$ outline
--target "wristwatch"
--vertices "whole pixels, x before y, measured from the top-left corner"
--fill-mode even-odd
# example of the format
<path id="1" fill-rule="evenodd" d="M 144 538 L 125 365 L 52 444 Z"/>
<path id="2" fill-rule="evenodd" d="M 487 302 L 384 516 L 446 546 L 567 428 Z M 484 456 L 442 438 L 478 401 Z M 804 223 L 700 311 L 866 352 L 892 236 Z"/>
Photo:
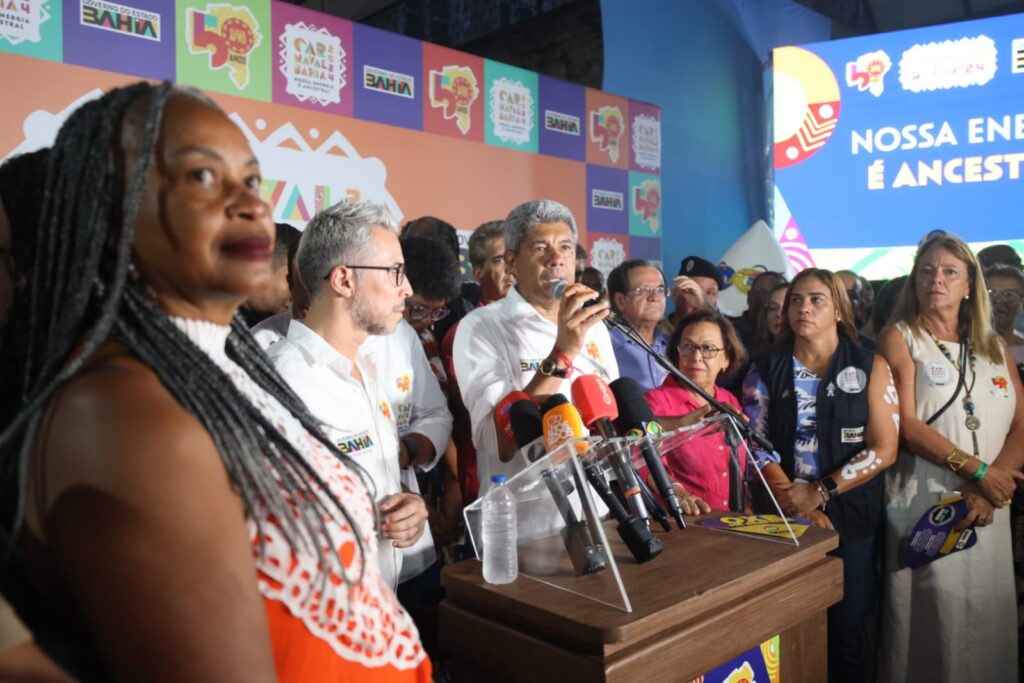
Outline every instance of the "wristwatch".
<path id="1" fill-rule="evenodd" d="M 551 376 L 565 379 L 568 376 L 569 368 L 562 369 L 558 368 L 558 359 L 549 356 L 541 361 L 539 368 L 540 373 L 545 376 Z"/>
<path id="2" fill-rule="evenodd" d="M 542 375 L 563 378 L 568 377 L 572 369 L 572 359 L 555 346 L 548 357 L 541 361 L 539 368 Z M 559 360 L 566 365 L 564 369 L 559 369 L 558 365 Z"/>
<path id="3" fill-rule="evenodd" d="M 838 487 L 834 479 L 830 476 L 825 476 L 820 479 L 820 482 L 823 486 L 830 500 L 839 495 Z"/>

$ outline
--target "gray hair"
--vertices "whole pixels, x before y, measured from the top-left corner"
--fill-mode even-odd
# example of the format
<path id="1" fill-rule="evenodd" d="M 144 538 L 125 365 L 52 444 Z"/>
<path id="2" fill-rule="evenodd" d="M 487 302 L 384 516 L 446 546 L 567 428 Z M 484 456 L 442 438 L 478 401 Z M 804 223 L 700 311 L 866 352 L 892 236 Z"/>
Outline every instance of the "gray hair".
<path id="1" fill-rule="evenodd" d="M 397 235 L 397 224 L 383 205 L 370 202 L 345 203 L 341 202 L 321 211 L 310 221 L 303 232 L 297 254 L 297 259 L 300 279 L 308 291 L 311 299 L 319 292 L 325 278 L 333 268 L 348 261 L 357 261 L 367 256 L 374 229 L 380 226 Z"/>
<path id="2" fill-rule="evenodd" d="M 578 239 L 576 223 L 570 210 L 562 204 L 552 200 L 536 200 L 521 204 L 513 209 L 504 221 L 505 248 L 517 254 L 529 228 L 533 226 L 545 223 L 563 222 L 567 224 L 571 231 L 574 241 Z"/>
<path id="3" fill-rule="evenodd" d="M 486 249 L 486 245 L 491 239 L 500 238 L 504 241 L 504 222 L 500 220 L 492 220 L 484 223 L 477 227 L 470 236 L 468 243 L 468 248 L 469 258 L 471 266 L 475 268 L 484 266 L 487 256 Z"/>

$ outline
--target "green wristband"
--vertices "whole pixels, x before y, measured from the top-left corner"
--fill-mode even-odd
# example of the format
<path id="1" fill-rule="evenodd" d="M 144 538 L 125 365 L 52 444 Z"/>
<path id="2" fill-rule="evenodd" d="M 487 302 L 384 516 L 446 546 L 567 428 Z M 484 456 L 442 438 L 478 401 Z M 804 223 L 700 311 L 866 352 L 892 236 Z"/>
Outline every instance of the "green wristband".
<path id="1" fill-rule="evenodd" d="M 976 482 L 980 482 L 985 476 L 989 467 L 988 463 L 981 462 L 978 468 L 971 478 L 971 481 Z"/>

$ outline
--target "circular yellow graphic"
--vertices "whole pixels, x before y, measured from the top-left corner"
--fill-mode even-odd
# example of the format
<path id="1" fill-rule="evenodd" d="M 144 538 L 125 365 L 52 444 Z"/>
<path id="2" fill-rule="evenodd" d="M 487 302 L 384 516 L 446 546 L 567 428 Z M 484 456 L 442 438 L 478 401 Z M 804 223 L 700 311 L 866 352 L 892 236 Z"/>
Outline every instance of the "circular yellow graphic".
<path id="1" fill-rule="evenodd" d="M 807 50 L 795 47 L 785 47 L 774 50 L 774 155 L 776 168 L 784 168 L 801 162 L 819 150 L 832 134 L 838 120 L 840 100 L 839 85 L 832 71 L 821 58 Z"/>

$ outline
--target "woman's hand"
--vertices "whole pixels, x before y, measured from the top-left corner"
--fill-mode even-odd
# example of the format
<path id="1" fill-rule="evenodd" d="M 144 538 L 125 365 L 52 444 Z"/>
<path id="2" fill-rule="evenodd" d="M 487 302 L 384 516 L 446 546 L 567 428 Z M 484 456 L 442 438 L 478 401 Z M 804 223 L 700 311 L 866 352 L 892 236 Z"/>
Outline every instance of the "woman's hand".
<path id="1" fill-rule="evenodd" d="M 422 496 L 412 493 L 402 492 L 388 497 L 379 505 L 380 513 L 382 518 L 381 531 L 382 536 L 393 541 L 394 547 L 399 548 L 411 547 L 420 537 L 424 530 L 424 524 L 428 517 L 428 511 Z"/>
<path id="2" fill-rule="evenodd" d="M 682 509 L 684 514 L 694 516 L 711 513 L 712 509 L 703 499 L 689 492 L 681 485 L 677 483 L 673 483 L 673 488 L 680 501 Z"/>
<path id="3" fill-rule="evenodd" d="M 977 485 L 973 483 L 960 487 L 967 507 L 967 516 L 956 525 L 955 530 L 960 531 L 972 525 L 982 527 L 992 523 L 995 510 L 985 495 L 981 494 Z"/>
<path id="4" fill-rule="evenodd" d="M 827 515 L 823 512 L 817 509 L 807 515 L 813 526 L 834 531 L 835 529 Z"/>
<path id="5" fill-rule="evenodd" d="M 780 507 L 786 515 L 797 515 L 808 517 L 824 502 L 821 495 L 814 484 L 802 483 L 792 483 L 780 484 L 775 487 L 775 493 Z"/>
<path id="6" fill-rule="evenodd" d="M 1024 480 L 1024 474 L 994 464 L 989 466 L 983 478 L 978 482 L 970 482 L 977 485 L 979 491 L 994 507 L 999 508 L 1010 503 L 1016 490 L 1018 481 Z"/>

